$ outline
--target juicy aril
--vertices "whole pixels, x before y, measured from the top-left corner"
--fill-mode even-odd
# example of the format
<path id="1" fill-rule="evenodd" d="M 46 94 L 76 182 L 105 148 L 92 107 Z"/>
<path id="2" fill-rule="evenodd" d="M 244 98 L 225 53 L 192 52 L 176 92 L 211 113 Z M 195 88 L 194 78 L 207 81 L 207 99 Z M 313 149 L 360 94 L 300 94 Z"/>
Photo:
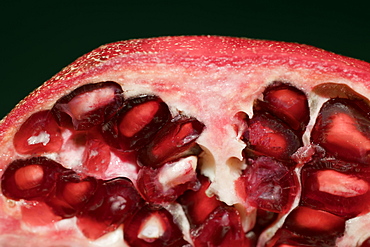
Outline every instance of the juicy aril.
<path id="1" fill-rule="evenodd" d="M 103 46 L 85 55 L 56 75 L 22 101 L 0 124 L 0 163 L 1 175 L 0 246 L 291 246 L 370 246 L 370 208 L 370 64 L 311 47 L 297 44 L 224 37 L 166 37 L 119 42 Z"/>

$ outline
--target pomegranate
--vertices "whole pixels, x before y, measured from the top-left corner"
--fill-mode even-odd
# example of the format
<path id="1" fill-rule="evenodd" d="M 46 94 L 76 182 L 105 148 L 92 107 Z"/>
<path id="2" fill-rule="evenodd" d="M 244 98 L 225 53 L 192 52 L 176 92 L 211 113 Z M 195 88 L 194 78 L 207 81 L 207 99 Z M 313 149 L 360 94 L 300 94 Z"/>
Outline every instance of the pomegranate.
<path id="1" fill-rule="evenodd" d="M 6 246 L 219 246 L 223 247 L 236 246 L 369 246 L 370 208 L 370 64 L 304 45 L 289 43 L 214 36 L 183 36 L 124 41 L 105 45 L 79 58 L 24 99 L 0 123 L 0 168 L 1 182 L 0 205 L 0 246 Z"/>

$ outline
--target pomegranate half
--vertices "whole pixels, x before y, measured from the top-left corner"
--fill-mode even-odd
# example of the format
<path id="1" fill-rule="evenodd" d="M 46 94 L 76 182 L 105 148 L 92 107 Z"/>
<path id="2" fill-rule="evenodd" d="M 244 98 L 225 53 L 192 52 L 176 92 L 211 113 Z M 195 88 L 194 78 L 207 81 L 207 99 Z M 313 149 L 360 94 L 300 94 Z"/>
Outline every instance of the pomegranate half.
<path id="1" fill-rule="evenodd" d="M 290 43 L 215 36 L 185 36 L 131 40 L 105 45 L 83 56 L 57 74 L 18 104 L 0 123 L 0 167 L 1 183 L 0 206 L 0 246 L 223 246 L 370 246 L 370 64 L 309 46 Z"/>

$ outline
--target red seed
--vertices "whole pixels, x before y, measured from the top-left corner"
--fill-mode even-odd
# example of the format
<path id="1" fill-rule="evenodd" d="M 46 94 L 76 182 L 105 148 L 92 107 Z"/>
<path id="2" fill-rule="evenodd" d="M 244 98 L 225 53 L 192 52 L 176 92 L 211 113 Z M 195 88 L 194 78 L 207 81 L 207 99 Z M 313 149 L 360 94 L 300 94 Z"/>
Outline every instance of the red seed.
<path id="1" fill-rule="evenodd" d="M 317 210 L 307 207 L 299 206 L 290 213 L 286 219 L 284 224 L 269 241 L 266 247 L 289 246 L 318 246 L 327 247 L 336 246 L 336 240 L 343 235 L 345 228 L 345 219 L 321 210 Z"/>
<path id="2" fill-rule="evenodd" d="M 85 145 L 85 149 L 83 153 L 82 162 L 83 168 L 86 173 L 92 176 L 101 177 L 105 173 L 109 166 L 111 159 L 111 149 L 102 139 L 98 138 L 90 138 L 88 137 Z"/>
<path id="3" fill-rule="evenodd" d="M 126 178 L 116 178 L 111 180 L 105 181 L 99 185 L 94 193 L 82 210 L 80 216 L 79 214 L 77 224 L 87 238 L 95 239 L 100 237 L 107 233 L 116 229 L 127 219 L 132 215 L 141 207 L 143 203 L 142 199 L 134 187 L 131 181 Z"/>
<path id="4" fill-rule="evenodd" d="M 368 117 L 368 112 L 361 111 L 361 108 L 356 105 L 355 101 L 346 99 L 332 99 L 325 103 L 321 109 L 311 134 L 311 138 L 313 142 L 321 146 L 332 155 L 340 159 L 352 162 L 359 162 L 368 165 L 370 161 L 370 133 L 367 131 L 370 124 L 370 120 Z"/>
<path id="5" fill-rule="evenodd" d="M 309 110 L 307 96 L 301 91 L 294 87 L 287 84 L 279 83 L 274 83 L 265 90 L 264 95 L 264 102 L 263 106 L 271 113 L 287 123 L 292 129 L 301 131 L 304 130 L 309 120 Z"/>
<path id="6" fill-rule="evenodd" d="M 151 206 L 147 205 L 139 210 L 132 218 L 125 223 L 124 232 L 125 239 L 131 247 L 159 247 L 168 246 L 175 247 L 186 246 L 189 244 L 183 239 L 183 235 L 172 215 L 165 209 L 160 206 Z"/>
<path id="7" fill-rule="evenodd" d="M 47 204 L 53 208 L 54 213 L 64 218 L 72 217 L 78 214 L 85 206 L 88 201 L 95 192 L 97 185 L 98 187 L 99 181 L 91 177 L 87 177 L 83 179 L 77 174 L 71 170 L 68 170 L 58 176 L 55 189 L 52 193 L 50 193 L 46 200 L 45 200 Z"/>
<path id="8" fill-rule="evenodd" d="M 359 131 L 356 127 L 356 120 L 345 114 L 337 113 L 332 119 L 331 125 L 332 126 L 328 127 L 325 140 L 323 140 L 321 144 L 327 149 L 331 151 L 335 149 L 335 153 L 340 156 L 340 151 L 346 151 L 348 156 L 352 155 L 355 156 L 367 156 L 367 154 L 370 150 L 370 140 Z"/>
<path id="9" fill-rule="evenodd" d="M 112 118 L 122 106 L 123 102 L 122 89 L 120 85 L 114 82 L 108 81 L 110 82 L 102 82 L 94 84 L 86 84 L 74 90 L 70 93 L 57 101 L 52 111 L 58 120 L 59 124 L 64 125 L 69 125 L 69 119 L 72 121 L 73 125 L 76 130 L 84 130 L 89 129 L 95 126 L 100 125 Z"/>
<path id="10" fill-rule="evenodd" d="M 334 215 L 324 211 L 312 209 L 312 208 L 300 206 L 293 210 L 288 216 L 285 223 L 285 227 L 289 229 L 289 230 L 298 234 L 314 236 L 319 236 L 323 237 L 328 236 L 340 236 L 344 232 L 345 226 L 345 219 L 341 217 Z"/>
<path id="11" fill-rule="evenodd" d="M 303 167 L 301 171 L 302 190 L 301 201 L 302 205 L 306 205 L 310 207 L 327 211 L 336 215 L 348 218 L 351 218 L 356 216 L 363 212 L 368 212 L 369 209 L 370 197 L 369 185 L 368 180 L 370 176 L 370 172 L 368 168 L 361 167 L 357 164 L 353 164 L 346 162 L 338 161 L 331 159 L 323 159 L 324 160 L 314 159 Z"/>
<path id="12" fill-rule="evenodd" d="M 298 181 L 294 173 L 281 162 L 269 157 L 262 156 L 251 162 L 243 172 L 243 174 L 236 182 L 237 191 L 239 192 L 240 197 L 244 199 L 248 205 L 252 205 L 260 209 L 263 209 L 271 212 L 284 213 L 289 210 L 298 191 Z"/>
<path id="13" fill-rule="evenodd" d="M 116 117 L 103 126 L 102 130 L 105 139 L 111 146 L 125 150 L 134 150 L 142 148 L 150 142 L 155 134 L 170 120 L 171 114 L 167 105 L 159 98 L 155 96 L 148 96 L 144 96 L 136 97 L 125 101 L 124 106 L 120 111 Z"/>
<path id="14" fill-rule="evenodd" d="M 250 246 L 249 242 L 246 238 L 240 221 L 240 217 L 238 213 L 235 208 L 231 207 L 224 206 L 220 206 L 213 211 L 208 217 L 203 224 L 196 228 L 191 231 L 192 238 L 195 246 L 200 247 L 216 246 L 223 247 L 239 246 L 244 247 Z"/>
<path id="15" fill-rule="evenodd" d="M 18 153 L 25 154 L 39 154 L 49 152 L 58 152 L 61 147 L 63 142 L 60 128 L 54 118 L 49 111 L 41 111 L 35 113 L 28 118 L 21 126 L 14 136 L 13 143 L 15 148 Z"/>
<path id="16" fill-rule="evenodd" d="M 197 148 L 195 141 L 200 135 L 204 128 L 204 125 L 197 120 L 192 118 L 187 118 L 179 116 L 173 120 L 163 128 L 159 131 L 151 143 L 146 147 L 140 150 L 138 157 L 141 164 L 147 166 L 158 167 L 162 166 L 165 162 L 185 156 L 187 156 L 194 152 L 192 148 Z"/>
<path id="17" fill-rule="evenodd" d="M 187 190 L 198 190 L 200 185 L 197 179 L 196 172 L 197 157 L 190 156 L 174 162 L 166 163 L 161 168 L 142 167 L 139 171 L 137 179 L 137 188 L 138 190 L 146 201 L 153 203 L 173 202 L 182 194 Z"/>
<path id="18" fill-rule="evenodd" d="M 128 112 L 126 114 L 122 119 L 119 125 L 119 130 L 121 134 L 128 138 L 132 137 L 139 132 L 147 125 L 152 121 L 155 115 L 158 111 L 159 110 L 159 106 L 157 102 L 153 101 L 149 101 L 137 106 Z"/>
<path id="19" fill-rule="evenodd" d="M 246 156 L 258 156 L 262 155 L 271 156 L 283 160 L 289 160 L 291 156 L 302 144 L 297 135 L 293 132 L 286 126 L 272 116 L 268 114 L 258 114 L 253 117 L 249 122 L 248 130 L 244 133 L 243 137 L 245 142 L 247 143 L 247 147 L 244 151 Z"/>
<path id="20" fill-rule="evenodd" d="M 54 188 L 58 174 L 63 173 L 66 169 L 58 163 L 44 157 L 33 157 L 33 158 L 22 160 L 16 160 L 9 164 L 2 176 L 1 181 L 1 188 L 4 195 L 9 198 L 16 200 L 22 199 L 33 200 L 43 200 Z"/>
<path id="21" fill-rule="evenodd" d="M 89 193 L 94 190 L 92 187 L 91 183 L 87 181 L 83 181 L 75 183 L 70 183 L 66 184 L 63 193 L 63 197 L 67 203 L 71 204 L 72 205 L 78 204 L 83 201 L 87 201 L 87 193 Z"/>
<path id="22" fill-rule="evenodd" d="M 201 184 L 200 189 L 195 191 L 189 190 L 184 193 L 178 200 L 183 207 L 187 215 L 190 222 L 193 226 L 197 226 L 204 222 L 204 221 L 213 210 L 219 206 L 224 204 L 217 199 L 215 195 L 209 196 L 206 193 L 207 190 L 211 183 L 207 177 L 199 175 L 198 178 Z"/>

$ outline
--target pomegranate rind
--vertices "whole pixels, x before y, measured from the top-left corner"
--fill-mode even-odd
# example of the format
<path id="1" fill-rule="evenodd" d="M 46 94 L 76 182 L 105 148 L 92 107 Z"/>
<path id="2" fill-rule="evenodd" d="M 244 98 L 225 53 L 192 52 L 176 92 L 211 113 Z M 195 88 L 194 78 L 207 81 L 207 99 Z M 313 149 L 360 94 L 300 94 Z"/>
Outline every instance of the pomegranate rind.
<path id="1" fill-rule="evenodd" d="M 220 199 L 230 205 L 241 202 L 239 198 L 230 188 L 234 188 L 234 181 L 239 177 L 244 165 L 242 161 L 242 151 L 245 146 L 235 131 L 234 118 L 236 113 L 244 112 L 252 116 L 252 104 L 263 91 L 265 87 L 274 81 L 290 82 L 299 89 L 309 93 L 317 85 L 328 82 L 332 83 L 345 84 L 366 97 L 370 95 L 370 64 L 362 61 L 342 56 L 310 46 L 291 43 L 228 37 L 210 36 L 182 36 L 178 37 L 165 37 L 124 41 L 104 45 L 81 57 L 43 84 L 18 104 L 0 123 L 0 169 L 4 169 L 9 162 L 20 157 L 14 150 L 12 139 L 21 124 L 34 112 L 51 108 L 58 99 L 82 85 L 104 81 L 114 81 L 122 85 L 126 97 L 149 93 L 158 96 L 171 107 L 172 112 L 185 112 L 207 126 L 197 142 L 205 151 L 204 159 L 208 161 L 201 171 L 213 181 L 209 191 L 216 193 Z M 6 216 L 5 210 L 0 210 L 0 219 Z M 1 194 L 1 204 L 9 206 Z"/>
<path id="2" fill-rule="evenodd" d="M 185 66 L 207 67 L 214 64 L 224 67 L 240 61 L 246 65 L 258 64 L 259 67 L 288 65 L 289 67 L 313 69 L 319 74 L 327 76 L 341 77 L 356 82 L 362 82 L 366 87 L 370 87 L 370 63 L 332 53 L 315 47 L 293 43 L 218 36 L 180 36 L 178 37 L 164 37 L 145 39 L 137 39 L 112 43 L 100 47 L 84 55 L 62 70 L 20 102 L 0 123 L 0 137 L 3 142 L 14 125 L 19 123 L 33 112 L 34 106 L 43 106 L 48 109 L 57 99 L 81 85 L 85 84 L 89 77 L 93 75 L 102 74 L 114 64 L 120 63 L 122 67 L 130 67 L 129 62 L 142 64 L 149 63 L 154 60 L 158 63 L 172 63 Z M 180 83 L 174 81 L 173 84 Z"/>

